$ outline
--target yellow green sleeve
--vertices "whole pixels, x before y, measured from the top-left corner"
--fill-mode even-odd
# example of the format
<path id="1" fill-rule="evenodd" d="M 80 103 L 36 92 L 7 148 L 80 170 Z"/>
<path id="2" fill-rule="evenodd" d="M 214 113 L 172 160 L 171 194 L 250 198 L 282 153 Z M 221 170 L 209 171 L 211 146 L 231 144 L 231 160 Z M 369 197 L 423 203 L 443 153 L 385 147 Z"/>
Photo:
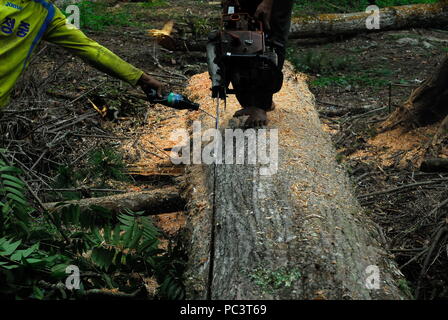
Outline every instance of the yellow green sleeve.
<path id="1" fill-rule="evenodd" d="M 104 72 L 112 76 L 127 82 L 135 86 L 143 73 L 144 72 L 126 62 L 109 50 L 89 38 L 81 31 L 72 25 L 66 23 L 66 18 L 58 8 L 55 8 L 55 16 L 45 34 L 44 39 L 48 41 L 64 47 L 74 54 L 80 57 L 88 63 L 99 70 Z"/>

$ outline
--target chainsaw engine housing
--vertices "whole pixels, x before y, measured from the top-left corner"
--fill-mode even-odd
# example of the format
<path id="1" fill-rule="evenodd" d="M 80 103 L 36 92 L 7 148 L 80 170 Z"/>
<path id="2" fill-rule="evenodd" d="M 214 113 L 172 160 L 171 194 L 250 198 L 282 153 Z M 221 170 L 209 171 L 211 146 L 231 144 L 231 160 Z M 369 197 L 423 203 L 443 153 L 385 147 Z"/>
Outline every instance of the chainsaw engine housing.
<path id="1" fill-rule="evenodd" d="M 255 96 L 261 92 L 266 93 L 274 93 L 279 91 L 284 77 L 278 67 L 277 55 L 266 34 L 263 30 L 262 24 L 247 13 L 242 11 L 237 1 L 228 1 L 223 6 L 222 23 L 220 31 L 210 34 L 207 49 L 209 71 L 212 81 L 212 96 L 223 98 L 229 93 L 243 92 L 249 95 Z M 232 82 L 233 90 L 227 89 Z"/>

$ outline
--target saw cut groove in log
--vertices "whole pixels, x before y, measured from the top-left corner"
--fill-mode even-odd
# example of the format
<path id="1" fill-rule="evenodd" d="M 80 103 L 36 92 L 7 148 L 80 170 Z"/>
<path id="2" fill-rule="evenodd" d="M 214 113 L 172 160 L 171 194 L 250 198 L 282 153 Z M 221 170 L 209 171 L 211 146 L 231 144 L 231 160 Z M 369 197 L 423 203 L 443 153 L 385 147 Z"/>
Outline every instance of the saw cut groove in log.
<path id="1" fill-rule="evenodd" d="M 214 181 L 214 165 L 189 165 L 184 198 L 189 199 L 187 206 L 189 211 L 186 230 L 189 261 L 185 276 L 188 299 L 305 299 L 407 299 L 406 295 L 399 290 L 397 283 L 403 277 L 383 247 L 377 226 L 370 221 L 354 197 L 350 183 L 343 168 L 335 162 L 335 153 L 330 138 L 323 130 L 314 106 L 314 99 L 301 75 L 294 74 L 289 64 L 286 68 L 284 87 L 274 98 L 277 107 L 270 115 L 269 129 L 278 129 L 278 171 L 271 176 L 260 174 L 260 168 L 266 165 L 238 164 L 220 164 L 216 166 L 216 198 L 213 207 Z M 207 112 L 213 113 L 215 103 L 210 97 L 208 74 L 199 74 L 190 80 L 189 91 Z M 220 129 L 235 125 L 230 118 L 239 107 L 234 96 L 229 96 L 226 110 L 222 111 Z M 201 114 L 202 131 L 214 127 L 214 120 Z M 380 276 L 375 283 L 373 274 L 378 271 Z M 214 229 L 210 223 L 214 219 Z"/>
<path id="2" fill-rule="evenodd" d="M 186 202 L 180 196 L 179 191 L 173 187 L 168 187 L 166 188 L 140 192 L 134 192 L 116 195 L 102 197 L 68 201 L 64 202 L 65 205 L 70 205 L 72 204 L 79 205 L 81 210 L 85 210 L 93 206 L 99 206 L 107 209 L 116 214 L 126 209 L 134 211 L 144 211 L 148 215 L 174 212 L 184 210 Z M 60 202 L 46 203 L 45 207 L 50 210 L 57 210 L 63 206 L 57 206 Z"/>

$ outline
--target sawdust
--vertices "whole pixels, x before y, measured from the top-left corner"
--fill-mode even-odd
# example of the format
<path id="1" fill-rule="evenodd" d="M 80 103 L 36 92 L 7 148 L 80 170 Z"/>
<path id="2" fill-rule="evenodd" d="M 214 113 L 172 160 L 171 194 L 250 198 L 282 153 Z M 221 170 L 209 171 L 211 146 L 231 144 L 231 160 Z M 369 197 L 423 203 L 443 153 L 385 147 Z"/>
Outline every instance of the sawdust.
<path id="1" fill-rule="evenodd" d="M 188 111 L 182 110 L 181 111 L 173 110 L 169 114 L 170 116 L 164 119 L 160 119 L 161 115 L 155 113 L 148 117 L 146 126 L 142 128 L 143 132 L 134 140 L 130 140 L 122 144 L 122 148 L 125 153 L 133 155 L 136 160 L 128 165 L 128 172 L 132 174 L 147 175 L 168 175 L 177 176 L 183 174 L 183 167 L 174 165 L 170 159 L 170 150 L 180 141 L 172 140 L 170 136 L 173 131 L 180 128 L 187 129 Z M 166 107 L 156 106 L 153 108 L 164 108 L 166 111 Z"/>
<path id="2" fill-rule="evenodd" d="M 390 167 L 396 165 L 400 168 L 404 168 L 410 166 L 415 168 L 419 167 L 425 156 L 427 149 L 427 144 L 437 130 L 437 125 L 432 125 L 415 129 L 410 131 L 406 131 L 401 127 L 381 133 L 372 138 L 367 141 L 367 148 L 364 150 L 358 150 L 347 158 L 363 161 L 370 161 L 374 160 L 385 167 Z"/>
<path id="3" fill-rule="evenodd" d="M 153 220 L 156 226 L 160 228 L 163 231 L 170 236 L 172 236 L 176 235 L 179 231 L 185 224 L 186 220 L 185 215 L 183 212 L 173 212 L 175 213 L 161 214 L 153 217 Z"/>

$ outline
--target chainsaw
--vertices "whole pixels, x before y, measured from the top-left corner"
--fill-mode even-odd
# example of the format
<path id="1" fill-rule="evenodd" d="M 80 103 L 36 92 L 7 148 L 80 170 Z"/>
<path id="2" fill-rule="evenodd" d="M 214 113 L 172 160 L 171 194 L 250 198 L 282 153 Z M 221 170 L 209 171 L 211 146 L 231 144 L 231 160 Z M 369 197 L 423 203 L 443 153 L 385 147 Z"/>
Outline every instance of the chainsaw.
<path id="1" fill-rule="evenodd" d="M 222 16 L 220 29 L 209 34 L 207 49 L 207 55 L 208 69 L 212 84 L 211 90 L 213 98 L 226 99 L 226 95 L 240 92 L 251 93 L 254 97 L 260 92 L 268 92 L 275 93 L 280 90 L 283 79 L 282 73 L 278 68 L 278 57 L 274 49 L 275 44 L 270 41 L 268 34 L 264 32 L 262 23 L 243 10 L 238 0 L 227 0 L 222 3 Z M 233 88 L 229 89 L 230 82 Z"/>

